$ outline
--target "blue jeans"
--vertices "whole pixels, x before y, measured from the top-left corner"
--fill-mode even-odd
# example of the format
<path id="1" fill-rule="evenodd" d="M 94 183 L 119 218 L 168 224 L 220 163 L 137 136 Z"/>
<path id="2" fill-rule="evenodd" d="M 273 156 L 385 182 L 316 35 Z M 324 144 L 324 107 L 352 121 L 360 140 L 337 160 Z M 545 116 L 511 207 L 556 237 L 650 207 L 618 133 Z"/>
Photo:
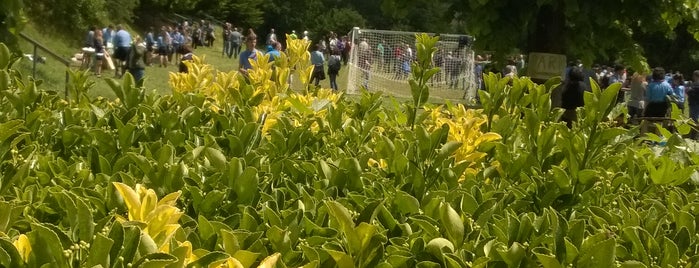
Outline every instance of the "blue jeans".
<path id="1" fill-rule="evenodd" d="M 224 40 L 223 54 L 229 58 L 231 58 L 233 55 L 234 50 L 233 48 L 233 44 L 230 40 L 226 40 L 225 42 Z"/>
<path id="2" fill-rule="evenodd" d="M 695 122 L 699 121 L 699 102 L 694 101 L 690 101 L 689 104 L 689 114 L 690 118 L 694 120 Z"/>
<path id="3" fill-rule="evenodd" d="M 333 91 L 337 91 L 338 90 L 337 81 L 336 83 L 337 74 L 335 74 L 329 73 L 330 87 Z"/>
<path id="4" fill-rule="evenodd" d="M 141 87 L 143 84 L 143 79 L 145 74 L 145 70 L 143 69 L 129 69 L 129 73 L 131 73 L 134 78 L 135 82 L 137 87 Z"/>

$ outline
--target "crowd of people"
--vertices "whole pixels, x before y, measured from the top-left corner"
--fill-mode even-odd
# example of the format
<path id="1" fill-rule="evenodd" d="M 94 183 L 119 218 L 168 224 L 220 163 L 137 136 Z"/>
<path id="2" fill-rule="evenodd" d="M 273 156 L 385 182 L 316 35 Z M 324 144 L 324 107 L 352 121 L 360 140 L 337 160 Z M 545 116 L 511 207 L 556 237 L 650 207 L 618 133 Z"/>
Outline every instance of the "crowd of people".
<path id="1" fill-rule="evenodd" d="M 82 68 L 92 70 L 96 76 L 101 78 L 105 59 L 113 63 L 114 77 L 119 78 L 129 71 L 139 83 L 143 79 L 145 67 L 153 66 L 167 67 L 171 65 L 178 65 L 181 72 L 186 72 L 187 68 L 183 61 L 192 59 L 193 51 L 200 47 L 213 47 L 217 36 L 215 24 L 203 20 L 191 24 L 187 21 L 173 25 L 164 25 L 157 30 L 152 27 L 141 37 L 130 33 L 121 25 L 114 26 L 110 25 L 101 29 L 97 27 L 91 27 L 88 31 L 83 47 Z M 258 50 L 257 36 L 251 28 L 243 33 L 242 29 L 235 27 L 230 23 L 223 23 L 221 36 L 222 40 L 221 55 L 230 59 L 238 59 L 239 69 L 242 74 L 246 74 L 251 67 L 250 60 L 256 57 L 258 52 L 271 54 L 271 60 L 278 58 L 283 48 L 277 37 L 275 30 L 271 29 L 265 40 L 266 50 Z M 325 71 L 321 72 L 328 63 L 328 74 L 331 80 L 331 88 L 338 90 L 336 80 L 340 67 L 337 63 L 342 61 L 346 65 L 348 60 L 351 44 L 347 36 L 339 37 L 331 32 L 327 39 L 323 38 L 317 45 L 322 61 L 314 56 L 315 63 L 318 67 L 314 74 L 317 83 L 325 78 Z M 300 38 L 310 41 L 309 32 L 304 30 Z M 288 36 L 293 39 L 299 38 L 293 30 Z"/>
<path id="2" fill-rule="evenodd" d="M 641 119 L 662 121 L 669 116 L 673 102 L 684 113 L 685 107 L 689 107 L 689 117 L 695 121 L 699 122 L 699 69 L 693 72 L 691 80 L 686 80 L 683 74 L 679 72 L 666 71 L 663 67 L 654 67 L 650 74 L 635 72 L 629 76 L 625 66 L 618 64 L 611 67 L 595 65 L 592 69 L 586 71 L 580 63 L 570 64 L 565 73 L 565 78 L 561 98 L 561 105 L 566 111 L 562 119 L 570 127 L 576 119 L 575 109 L 584 105 L 583 96 L 584 92 L 590 90 L 589 78 L 595 80 L 602 90 L 614 83 L 621 83 L 622 87 L 616 99 L 617 104 L 624 103 L 628 109 L 629 121 L 637 124 Z"/>
<path id="3" fill-rule="evenodd" d="M 586 70 L 579 61 L 568 65 L 563 74 L 564 82 L 562 89 L 560 106 L 566 110 L 562 118 L 570 127 L 576 119 L 575 109 L 584 105 L 583 93 L 590 90 L 590 78 L 596 81 L 603 89 L 614 83 L 622 83 L 622 89 L 617 98 L 617 103 L 625 102 L 631 121 L 640 118 L 665 118 L 673 102 L 683 111 L 687 100 L 690 117 L 695 121 L 699 120 L 699 70 L 692 73 L 692 81 L 686 81 L 681 73 L 668 71 L 660 67 L 654 68 L 650 74 L 636 72 L 629 76 L 624 65 L 604 66 L 596 65 Z M 89 62 L 97 76 L 101 76 L 103 60 L 113 54 L 115 77 L 121 77 L 128 70 L 139 83 L 143 79 L 145 67 L 157 64 L 162 67 L 178 62 L 181 72 L 188 71 L 182 60 L 191 60 L 193 49 L 202 46 L 212 47 L 216 38 L 214 23 L 203 21 L 191 25 L 186 21 L 174 26 L 162 26 L 157 33 L 151 27 L 143 40 L 139 35 L 133 36 L 121 25 L 90 29 L 84 45 L 94 53 L 94 62 Z M 403 42 L 389 43 L 379 39 L 372 45 L 363 37 L 356 46 L 358 59 L 357 65 L 362 73 L 364 87 L 369 88 L 370 70 L 392 73 L 393 79 L 399 80 L 409 78 L 411 63 L 416 57 L 413 47 Z M 258 50 L 258 37 L 251 28 L 244 34 L 230 23 L 224 23 L 222 27 L 222 57 L 238 59 L 239 70 L 244 76 L 252 66 L 251 60 L 255 60 L 259 53 L 271 55 L 270 60 L 278 59 L 283 47 L 274 29 L 270 30 L 264 41 L 265 51 Z M 311 82 L 316 86 L 328 77 L 331 89 L 338 90 L 337 77 L 343 65 L 347 65 L 351 51 L 355 46 L 347 36 L 340 37 L 333 32 L 316 40 L 311 53 L 311 62 L 314 66 Z M 444 82 L 450 88 L 465 88 L 466 81 L 460 82 L 466 61 L 458 50 L 439 49 L 434 55 L 433 64 L 442 70 L 431 82 L 438 83 Z M 477 55 L 474 62 L 474 75 L 477 87 L 482 88 L 482 75 L 490 59 L 486 56 Z M 526 63 L 524 55 L 512 59 L 502 72 L 503 76 L 516 76 Z M 310 41 L 309 32 L 304 30 L 300 38 Z M 293 30 L 287 37 L 299 38 Z M 91 61 L 93 57 L 85 59 Z"/>
<path id="4" fill-rule="evenodd" d="M 164 25 L 157 30 L 152 27 L 141 37 L 137 35 L 133 36 L 120 25 L 101 28 L 94 27 L 89 30 L 85 45 L 92 54 L 84 59 L 96 61 L 82 64 L 91 68 L 98 77 L 102 75 L 102 61 L 107 57 L 112 58 L 116 78 L 128 71 L 139 81 L 143 78 L 143 70 L 148 66 L 166 67 L 178 64 L 182 72 L 187 70 L 181 59 L 191 59 L 192 52 L 199 47 L 213 47 L 217 36 L 215 24 L 202 20 L 191 24 L 187 21 L 173 25 Z M 361 69 L 364 87 L 369 88 L 370 73 L 379 71 L 388 74 L 393 80 L 407 80 L 411 71 L 411 64 L 416 58 L 415 47 L 405 42 L 388 42 L 378 40 L 371 44 L 363 37 L 356 45 L 358 59 L 357 66 Z M 311 60 L 315 67 L 312 78 L 314 85 L 319 85 L 322 80 L 329 78 L 329 85 L 334 90 L 338 90 L 337 78 L 343 65 L 348 65 L 351 51 L 356 47 L 348 36 L 341 36 L 331 31 L 326 35 L 312 40 L 308 31 L 303 31 L 299 37 L 293 29 L 286 37 L 293 39 L 304 39 L 313 43 Z M 238 60 L 240 72 L 244 74 L 251 68 L 250 59 L 256 57 L 257 52 L 271 54 L 274 60 L 284 48 L 277 35 L 275 29 L 270 29 L 261 46 L 258 42 L 258 37 L 252 29 L 243 30 L 230 23 L 222 23 L 220 36 L 222 40 L 221 57 Z M 433 81 L 438 82 L 445 81 L 452 88 L 458 88 L 461 82 L 463 87 L 466 83 L 460 75 L 465 63 L 464 57 L 458 52 L 440 50 L 435 58 L 435 65 L 444 68 Z M 143 55 L 131 53 L 141 46 L 146 51 Z"/>
<path id="5" fill-rule="evenodd" d="M 81 68 L 91 69 L 97 77 L 102 77 L 103 65 L 114 69 L 114 77 L 120 78 L 127 72 L 131 73 L 137 82 L 141 84 L 145 73 L 145 68 L 156 64 L 161 67 L 167 67 L 171 65 L 177 65 L 180 71 L 188 71 L 182 60 L 190 60 L 194 48 L 204 46 L 213 47 L 215 38 L 214 25 L 205 21 L 191 25 L 187 21 L 174 26 L 161 26 L 157 32 L 152 26 L 142 37 L 138 35 L 133 35 L 121 25 L 110 25 L 101 29 L 97 27 L 91 27 L 88 31 L 82 50 L 83 54 Z M 105 60 L 111 63 L 105 65 Z"/>

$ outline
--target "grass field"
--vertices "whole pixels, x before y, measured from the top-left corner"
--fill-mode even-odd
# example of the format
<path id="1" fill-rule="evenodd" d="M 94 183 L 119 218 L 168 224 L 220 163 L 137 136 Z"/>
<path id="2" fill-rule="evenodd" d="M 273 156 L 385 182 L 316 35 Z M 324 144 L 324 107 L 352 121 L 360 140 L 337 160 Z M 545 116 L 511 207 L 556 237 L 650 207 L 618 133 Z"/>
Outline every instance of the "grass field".
<path id="1" fill-rule="evenodd" d="M 45 90 L 55 91 L 63 95 L 66 84 L 66 66 L 58 60 L 53 58 L 39 49 L 37 54 L 46 58 L 46 63 L 37 63 L 35 68 L 30 60 L 23 58 L 16 66 L 24 76 L 31 76 L 43 81 L 41 88 Z M 37 30 L 33 25 L 29 24 L 23 32 L 40 44 L 50 49 L 64 59 L 69 59 L 80 52 L 80 47 L 70 44 L 82 39 L 82 36 L 74 37 L 75 41 L 65 37 L 49 36 Z M 178 71 L 177 63 L 160 68 L 155 60 L 153 65 L 146 68 L 145 86 L 147 90 L 152 90 L 159 94 L 170 94 L 170 89 L 168 83 L 169 73 Z M 205 58 L 205 62 L 214 66 L 218 70 L 227 72 L 238 69 L 238 60 L 222 56 L 222 42 L 216 42 L 213 47 L 199 47 L 194 51 L 195 55 Z M 390 79 L 390 74 L 377 74 L 372 77 L 372 83 L 384 88 L 385 94 L 400 100 L 411 99 L 410 89 L 407 83 L 400 83 Z M 101 78 L 93 75 L 91 78 L 95 84 L 88 94 L 92 97 L 101 96 L 107 98 L 115 98 L 114 94 L 104 79 L 114 78 L 114 70 L 103 70 Z M 431 89 L 430 102 L 441 103 L 448 99 L 459 102 L 463 100 L 463 91 L 436 86 Z M 338 84 L 341 90 L 345 90 L 347 86 L 348 66 L 343 66 L 338 77 Z M 20 38 L 20 45 L 24 54 L 33 54 L 34 46 L 29 42 Z M 320 82 L 322 87 L 329 87 L 329 78 Z M 80 62 L 75 62 L 69 67 L 75 70 L 79 69 Z M 295 84 L 291 88 L 301 88 L 300 84 Z M 300 79 L 292 79 L 297 83 Z"/>

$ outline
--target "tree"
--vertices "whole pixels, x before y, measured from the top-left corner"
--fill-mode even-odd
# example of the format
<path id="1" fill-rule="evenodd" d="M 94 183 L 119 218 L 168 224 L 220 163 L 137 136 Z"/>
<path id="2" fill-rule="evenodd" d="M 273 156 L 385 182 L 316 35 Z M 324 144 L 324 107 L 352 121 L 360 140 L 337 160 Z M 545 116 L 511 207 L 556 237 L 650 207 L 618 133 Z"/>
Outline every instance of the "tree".
<path id="1" fill-rule="evenodd" d="M 5 43 L 13 52 L 18 53 L 20 52 L 17 38 L 23 27 L 26 24 L 27 20 L 23 10 L 23 4 L 22 0 L 0 0 L 0 42 Z"/>
<path id="2" fill-rule="evenodd" d="M 679 24 L 683 22 L 687 23 L 689 32 L 699 30 L 699 4 L 696 0 L 635 1 L 613 0 L 539 0 L 535 1 L 507 0 L 472 0 L 470 1 L 453 1 L 451 10 L 455 20 L 477 38 L 476 47 L 482 49 L 492 50 L 501 55 L 508 53 L 514 48 L 521 47 L 526 52 L 543 52 L 563 54 L 580 59 L 589 64 L 599 57 L 613 58 L 617 56 L 637 70 L 649 70 L 644 54 L 657 52 L 645 51 L 634 37 L 634 31 L 669 33 Z M 699 32 L 694 37 L 699 41 Z"/>
<path id="3" fill-rule="evenodd" d="M 387 0 L 381 2 L 380 10 L 382 14 L 381 17 L 390 19 L 373 18 L 368 22 L 372 26 L 381 26 L 396 30 L 441 33 L 454 33 L 450 26 L 453 16 L 449 11 L 450 6 L 441 1 L 421 0 L 406 1 L 398 0 Z"/>
<path id="4" fill-rule="evenodd" d="M 59 33 L 70 37 L 75 40 L 74 45 L 84 45 L 86 34 L 89 29 L 93 27 L 101 27 L 105 26 L 109 20 L 109 16 L 107 6 L 105 0 L 33 0 L 32 5 L 27 9 L 32 18 L 41 18 L 34 20 L 41 25 L 41 30 L 50 33 Z"/>

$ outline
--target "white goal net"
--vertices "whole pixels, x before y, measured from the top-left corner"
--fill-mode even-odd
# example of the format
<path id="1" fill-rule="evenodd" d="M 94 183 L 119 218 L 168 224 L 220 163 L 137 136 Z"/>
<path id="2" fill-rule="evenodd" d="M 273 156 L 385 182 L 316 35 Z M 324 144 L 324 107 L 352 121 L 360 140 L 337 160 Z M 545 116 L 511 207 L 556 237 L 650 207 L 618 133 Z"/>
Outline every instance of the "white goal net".
<path id="1" fill-rule="evenodd" d="M 354 28 L 348 36 L 352 43 L 352 48 L 348 56 L 348 69 L 347 94 L 359 94 L 359 89 L 363 87 L 370 91 L 380 91 L 388 95 L 403 98 L 411 98 L 411 92 L 408 81 L 411 75 L 410 65 L 416 58 L 416 32 L 409 32 L 365 29 Z M 464 39 L 469 38 L 469 42 L 474 41 L 468 36 L 451 34 L 439 34 L 438 50 L 434 56 L 433 64 L 441 68 L 440 72 L 433 77 L 429 83 L 430 89 L 430 98 L 437 100 L 462 100 L 473 101 L 477 93 L 476 82 L 476 76 L 474 72 L 474 53 L 471 49 L 469 44 L 464 44 Z"/>

